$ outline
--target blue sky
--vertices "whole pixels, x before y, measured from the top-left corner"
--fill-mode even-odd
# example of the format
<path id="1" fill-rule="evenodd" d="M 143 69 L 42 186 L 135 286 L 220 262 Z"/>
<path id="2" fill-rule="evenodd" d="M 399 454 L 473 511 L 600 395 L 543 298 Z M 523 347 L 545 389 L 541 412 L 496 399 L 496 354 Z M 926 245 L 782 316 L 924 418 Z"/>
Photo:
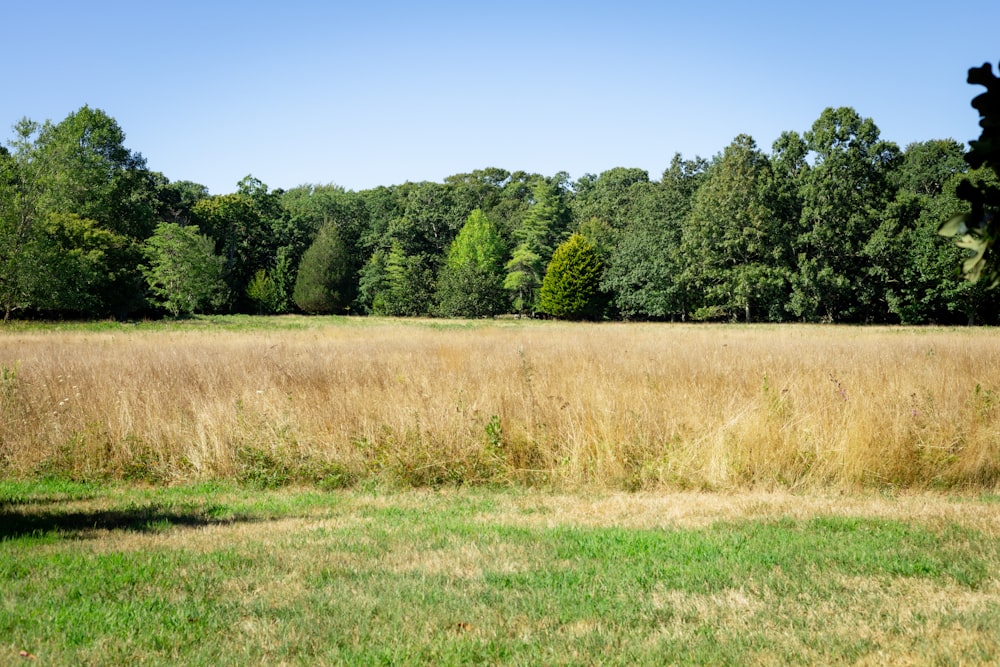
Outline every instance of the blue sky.
<path id="1" fill-rule="evenodd" d="M 968 102 L 983 89 L 965 83 L 968 67 L 1000 61 L 1000 2 L 955 0 L 790 2 L 669 1 L 567 2 L 320 2 L 106 1 L 0 0 L 4 24 L 0 52 L 5 65 L 0 110 L 5 142 L 20 117 L 58 121 L 85 104 L 104 110 L 123 126 L 127 145 L 172 180 L 192 180 L 206 185 L 213 194 L 229 192 L 249 173 L 274 188 L 330 182 L 355 190 L 421 180 L 442 181 L 446 176 L 491 166 L 551 175 L 564 170 L 574 179 L 618 166 L 644 168 L 657 180 L 674 155 L 711 157 L 741 133 L 750 134 L 765 151 L 784 130 L 805 132 L 827 106 L 850 106 L 879 125 L 883 138 L 901 144 L 946 137 L 965 142 L 978 136 L 978 116 Z"/>

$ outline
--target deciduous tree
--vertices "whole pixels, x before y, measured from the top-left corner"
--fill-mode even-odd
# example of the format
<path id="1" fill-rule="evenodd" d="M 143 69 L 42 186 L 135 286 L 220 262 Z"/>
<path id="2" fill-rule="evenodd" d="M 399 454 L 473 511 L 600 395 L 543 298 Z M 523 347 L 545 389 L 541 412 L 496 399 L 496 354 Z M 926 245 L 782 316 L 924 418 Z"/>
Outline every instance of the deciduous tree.
<path id="1" fill-rule="evenodd" d="M 794 275 L 790 307 L 796 315 L 808 320 L 839 321 L 859 321 L 886 310 L 885 294 L 870 289 L 867 280 L 868 261 L 864 253 L 865 245 L 878 226 L 882 212 L 894 194 L 887 174 L 898 159 L 899 151 L 895 145 L 881 140 L 877 126 L 871 119 L 861 117 L 854 109 L 843 108 L 827 108 L 804 137 L 814 157 L 814 166 L 803 175 L 801 193 L 803 207 L 796 247 L 798 269 Z"/>
<path id="2" fill-rule="evenodd" d="M 186 315 L 221 306 L 227 297 L 224 279 L 224 259 L 214 253 L 215 242 L 193 226 L 184 226 L 174 223 L 160 223 L 145 244 L 146 263 L 142 268 L 155 304 L 162 307 L 175 317 Z"/>
<path id="3" fill-rule="evenodd" d="M 471 214 L 451 245 L 447 257 L 439 275 L 437 291 L 438 312 L 444 316 L 473 317 L 495 316 L 506 310 L 506 295 L 503 288 L 505 262 L 507 251 L 499 231 L 480 209 L 476 209 Z"/>

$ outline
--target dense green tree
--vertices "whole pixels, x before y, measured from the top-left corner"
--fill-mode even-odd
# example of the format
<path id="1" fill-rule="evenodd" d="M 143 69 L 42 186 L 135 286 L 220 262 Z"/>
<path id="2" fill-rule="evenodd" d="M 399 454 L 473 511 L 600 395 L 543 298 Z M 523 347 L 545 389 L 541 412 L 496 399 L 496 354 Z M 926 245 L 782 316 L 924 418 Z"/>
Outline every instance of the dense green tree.
<path id="1" fill-rule="evenodd" d="M 287 285 L 286 297 L 287 305 L 291 304 L 291 291 L 296 279 L 295 275 L 304 252 L 314 240 L 320 229 L 326 225 L 335 224 L 345 252 L 345 279 L 342 296 L 353 300 L 356 296 L 359 273 L 371 251 L 364 246 L 364 239 L 369 225 L 369 215 L 363 195 L 332 185 L 306 185 L 284 192 L 281 196 L 282 205 L 287 215 L 280 219 L 280 227 L 276 227 L 276 237 L 280 238 L 282 245 L 277 249 L 273 268 L 269 271 L 279 286 Z"/>
<path id="2" fill-rule="evenodd" d="M 405 184 L 398 189 L 397 194 L 401 199 L 402 215 L 391 220 L 387 232 L 388 239 L 400 243 L 405 253 L 414 256 L 443 257 L 445 251 L 472 210 L 464 210 L 456 204 L 452 187 L 445 184 L 422 182 Z"/>
<path id="3" fill-rule="evenodd" d="M 459 210 L 480 210 L 487 213 L 498 205 L 504 186 L 510 181 L 511 173 L 501 168 L 490 167 L 482 170 L 476 170 L 470 173 L 453 175 L 445 178 L 445 184 L 451 188 L 453 202 Z"/>
<path id="4" fill-rule="evenodd" d="M 689 280 L 702 296 L 701 314 L 713 317 L 778 320 L 783 319 L 789 277 L 791 270 L 792 221 L 782 220 L 776 210 L 777 191 L 770 161 L 757 147 L 753 139 L 747 135 L 739 135 L 725 150 L 698 191 L 691 211 L 685 221 L 681 245 Z"/>
<path id="5" fill-rule="evenodd" d="M 594 245 L 602 261 L 606 266 L 618 241 L 618 232 L 614 229 L 603 219 L 593 217 L 578 223 L 575 231 L 583 236 Z"/>
<path id="6" fill-rule="evenodd" d="M 539 179 L 533 189 L 533 202 L 521 224 L 514 232 L 517 243 L 510 260 L 505 267 L 507 272 L 503 286 L 508 291 L 515 309 L 519 314 L 534 313 L 538 307 L 538 294 L 547 266 L 555 247 L 561 239 L 569 220 L 569 210 L 565 202 L 564 175 L 560 174 L 555 179 Z"/>
<path id="7" fill-rule="evenodd" d="M 215 243 L 211 238 L 200 233 L 196 226 L 184 226 L 174 223 L 160 223 L 145 244 L 146 263 L 142 268 L 155 304 L 163 308 L 176 317 L 219 307 L 226 301 L 226 289 L 224 278 L 224 259 L 214 253 Z"/>
<path id="8" fill-rule="evenodd" d="M 39 190 L 37 180 L 32 173 L 37 166 L 33 159 L 33 138 L 39 126 L 25 118 L 15 126 L 16 138 L 10 142 L 14 152 L 0 146 L 0 304 L 3 308 L 5 322 L 15 312 L 29 308 L 33 302 L 33 280 L 39 273 L 41 262 L 40 234 L 37 224 L 37 201 Z"/>
<path id="9" fill-rule="evenodd" d="M 371 314 L 375 312 L 375 304 L 379 294 L 386 289 L 386 267 L 388 251 L 377 249 L 370 257 L 358 273 L 357 293 L 353 308 L 361 314 Z"/>
<path id="10" fill-rule="evenodd" d="M 537 292 L 544 277 L 545 265 L 541 256 L 529 249 L 528 245 L 522 243 L 515 248 L 511 258 L 504 267 L 507 272 L 502 286 L 509 294 L 513 309 L 521 316 L 535 313 L 537 302 Z"/>
<path id="11" fill-rule="evenodd" d="M 891 262 L 885 262 L 891 312 L 904 323 L 991 323 L 996 321 L 997 301 L 986 297 L 988 281 L 966 281 L 959 268 L 966 257 L 966 251 L 935 232 L 942 221 L 968 212 L 968 204 L 956 196 L 956 185 L 964 179 L 977 183 L 982 179 L 996 183 L 996 179 L 989 170 L 974 170 L 967 173 L 958 173 L 942 183 L 941 192 L 935 196 L 920 195 L 903 188 L 887 211 L 885 226 L 896 233 L 886 245 L 892 249 Z M 887 234 L 880 229 L 872 241 L 873 245 L 880 242 Z"/>
<path id="12" fill-rule="evenodd" d="M 29 309 L 70 312 L 77 314 L 126 314 L 143 304 L 143 283 L 136 267 L 140 259 L 137 237 L 126 234 L 145 234 L 147 210 L 130 218 L 122 212 L 128 207 L 122 183 L 129 179 L 129 170 L 145 172 L 143 161 L 122 146 L 123 135 L 113 119 L 85 107 L 57 125 L 48 122 L 43 125 L 24 119 L 15 126 L 16 137 L 0 163 L 0 205 L 0 294 L 6 318 L 16 311 Z M 101 215 L 100 221 L 87 215 Z"/>
<path id="13" fill-rule="evenodd" d="M 399 187 L 380 186 L 375 188 L 363 191 L 358 194 L 363 204 L 367 219 L 358 244 L 363 251 L 363 256 L 369 257 L 377 251 L 388 252 L 392 240 L 389 234 L 390 223 L 403 215 L 403 203 L 398 193 Z"/>
<path id="14" fill-rule="evenodd" d="M 690 211 L 695 194 L 705 178 L 708 162 L 702 159 L 686 160 L 676 153 L 657 187 L 647 189 L 637 202 L 631 219 L 620 233 L 610 255 L 602 287 L 610 293 L 619 312 L 627 318 L 685 318 L 692 298 L 683 273 L 686 262 L 680 255 L 682 223 Z"/>
<path id="15" fill-rule="evenodd" d="M 774 183 L 774 198 L 773 205 L 777 216 L 782 220 L 800 221 L 802 217 L 802 184 L 811 167 L 807 161 L 808 145 L 802 136 L 794 132 L 783 132 L 773 144 L 770 158 Z"/>
<path id="16" fill-rule="evenodd" d="M 498 229 L 481 210 L 476 209 L 471 214 L 451 245 L 439 275 L 437 290 L 438 311 L 441 315 L 456 317 L 480 317 L 493 316 L 506 311 L 506 295 L 503 288 L 504 272 L 507 249 Z"/>
<path id="17" fill-rule="evenodd" d="M 157 192 L 157 217 L 159 221 L 175 223 L 185 225 L 194 224 L 193 208 L 200 201 L 209 197 L 209 193 L 206 186 L 190 181 L 169 182 L 163 175 L 158 173 L 153 175 L 156 182 Z"/>
<path id="18" fill-rule="evenodd" d="M 557 318 L 574 320 L 597 319 L 602 316 L 607 300 L 599 287 L 604 268 L 595 245 L 580 234 L 575 233 L 556 248 L 548 265 L 540 291 L 540 307 L 542 311 Z"/>
<path id="19" fill-rule="evenodd" d="M 321 228 L 314 241 L 302 256 L 296 279 L 293 296 L 295 304 L 302 310 L 308 313 L 333 313 L 344 309 L 350 302 L 348 280 L 350 276 L 350 269 L 346 249 L 335 224 L 329 223 Z"/>
<path id="20" fill-rule="evenodd" d="M 142 306 L 144 285 L 136 266 L 141 260 L 140 243 L 151 231 L 156 211 L 156 178 L 146 170 L 143 158 L 124 147 L 124 134 L 114 120 L 102 112 L 85 106 L 56 125 L 48 121 L 41 125 L 24 118 L 16 127 L 7 166 L 9 207 L 0 215 L 4 276 L 0 281 L 13 289 L 0 288 L 7 295 L 5 312 L 29 308 L 60 309 L 58 304 L 70 304 L 74 313 L 124 315 Z M 100 279 L 80 281 L 51 279 L 75 264 L 64 252 L 78 259 L 95 257 L 95 247 L 67 248 L 64 244 L 73 238 L 99 243 L 99 229 L 115 236 L 114 246 L 101 251 Z M 92 231 L 81 235 L 61 234 L 60 220 L 79 232 L 76 220 L 87 221 Z M 59 296 L 51 291 L 60 285 L 70 291 Z M 33 281 L 48 286 L 37 291 L 32 288 Z"/>
<path id="21" fill-rule="evenodd" d="M 284 219 L 287 214 L 281 205 L 281 191 L 270 191 L 265 184 L 250 175 L 241 180 L 236 193 L 215 196 L 200 200 L 192 207 L 192 215 L 199 228 L 215 240 L 217 253 L 224 258 L 226 282 L 231 300 L 229 307 L 238 311 L 253 311 L 257 306 L 247 295 L 247 288 L 259 270 L 273 270 L 278 249 L 286 243 L 280 232 L 286 230 Z"/>
<path id="22" fill-rule="evenodd" d="M 878 226 L 882 212 L 894 195 L 887 175 L 900 154 L 896 145 L 880 140 L 878 128 L 872 120 L 863 118 L 850 108 L 827 108 L 804 137 L 814 157 L 814 166 L 803 175 L 801 181 L 802 213 L 796 246 L 798 270 L 794 273 L 790 308 L 798 316 L 806 320 L 855 321 L 882 317 L 887 311 L 886 297 L 869 273 L 864 247 Z"/>
<path id="23" fill-rule="evenodd" d="M 889 175 L 890 181 L 895 189 L 921 197 L 935 198 L 946 191 L 951 192 L 955 189 L 949 185 L 955 181 L 954 177 L 968 172 L 968 166 L 964 160 L 965 150 L 960 143 L 952 139 L 911 143 L 905 148 L 898 163 Z"/>
<path id="24" fill-rule="evenodd" d="M 0 253 L 5 259 L 0 278 L 0 296 L 3 300 L 4 316 L 7 320 L 14 312 L 27 310 L 56 312 L 77 315 L 88 315 L 101 310 L 100 294 L 115 279 L 114 270 L 119 263 L 120 255 L 129 243 L 128 239 L 101 228 L 93 221 L 71 214 L 50 213 L 36 224 L 31 226 L 21 238 L 12 237 L 0 230 Z"/>
<path id="25" fill-rule="evenodd" d="M 865 246 L 864 251 L 869 263 L 869 276 L 883 286 L 890 316 L 908 324 L 962 322 L 989 319 L 989 315 L 978 306 L 977 295 L 983 287 L 962 280 L 955 268 L 960 262 L 963 251 L 934 233 L 941 220 L 965 210 L 954 194 L 955 185 L 967 171 L 963 147 L 954 140 L 921 142 L 907 146 L 898 165 L 889 176 L 896 185 L 896 198 L 886 206 L 879 225 Z"/>
<path id="26" fill-rule="evenodd" d="M 384 258 L 384 269 L 379 281 L 381 288 L 373 299 L 372 310 L 375 314 L 393 316 L 422 316 L 430 313 L 435 291 L 433 263 L 432 258 L 426 255 L 408 255 L 400 242 L 396 241 Z"/>
<path id="27" fill-rule="evenodd" d="M 247 288 L 247 296 L 256 306 L 256 313 L 262 315 L 279 313 L 287 311 L 287 303 L 280 285 L 272 273 L 260 268 L 251 280 Z"/>
<path id="28" fill-rule="evenodd" d="M 132 240 L 101 227 L 95 222 L 70 213 L 49 213 L 43 224 L 47 245 L 51 252 L 49 261 L 41 269 L 50 293 L 41 296 L 34 306 L 38 309 L 50 310 L 82 316 L 105 312 L 109 292 L 118 286 L 129 283 L 137 273 L 134 262 L 135 248 Z M 129 290 L 133 294 L 138 293 L 138 286 Z"/>
<path id="29" fill-rule="evenodd" d="M 511 173 L 509 177 L 503 184 L 497 200 L 493 206 L 483 210 L 493 222 L 497 225 L 509 246 L 514 247 L 514 231 L 520 228 L 532 204 L 533 193 L 535 184 L 544 177 L 537 174 L 532 174 L 522 171 L 516 171 Z"/>
<path id="30" fill-rule="evenodd" d="M 141 154 L 133 152 L 124 146 L 125 134 L 116 121 L 101 110 L 84 106 L 57 124 L 47 122 L 40 126 L 35 147 L 42 168 L 37 173 L 42 189 L 39 205 L 44 211 L 72 214 L 95 221 L 99 226 L 126 237 L 142 240 L 149 236 L 155 223 L 156 203 L 156 185 Z"/>
<path id="31" fill-rule="evenodd" d="M 614 229 L 622 229 L 634 218 L 636 207 L 640 205 L 645 193 L 652 185 L 647 171 L 635 168 L 616 167 L 601 173 L 597 178 L 586 176 L 577 182 L 573 206 L 575 216 L 580 220 L 595 218 L 605 221 Z"/>

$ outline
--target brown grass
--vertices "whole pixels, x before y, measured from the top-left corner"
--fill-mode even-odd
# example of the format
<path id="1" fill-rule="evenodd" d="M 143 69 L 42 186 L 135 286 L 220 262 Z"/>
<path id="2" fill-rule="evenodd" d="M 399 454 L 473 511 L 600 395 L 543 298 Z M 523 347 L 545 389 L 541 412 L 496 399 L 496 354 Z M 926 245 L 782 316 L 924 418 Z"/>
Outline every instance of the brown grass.
<path id="1" fill-rule="evenodd" d="M 344 484 L 371 476 L 388 477 L 410 485 L 524 481 L 561 487 L 646 488 L 912 488 L 968 486 L 994 490 L 1000 482 L 1000 336 L 988 329 L 927 329 L 797 326 L 569 325 L 538 322 L 441 329 L 421 323 L 382 321 L 361 326 L 336 324 L 297 331 L 224 332 L 211 329 L 128 333 L 0 332 L 0 473 L 19 476 L 46 474 L 170 481 L 232 477 L 277 484 L 297 481 Z"/>

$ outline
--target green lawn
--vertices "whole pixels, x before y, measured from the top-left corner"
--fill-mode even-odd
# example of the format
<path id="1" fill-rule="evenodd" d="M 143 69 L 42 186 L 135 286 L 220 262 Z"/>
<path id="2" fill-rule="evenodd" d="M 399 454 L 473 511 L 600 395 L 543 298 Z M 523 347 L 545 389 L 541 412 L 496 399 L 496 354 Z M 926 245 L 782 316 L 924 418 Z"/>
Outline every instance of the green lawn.
<path id="1" fill-rule="evenodd" d="M 329 493 L 299 490 L 261 491 L 226 485 L 151 488 L 0 481 L 0 664 L 15 664 L 23 652 L 49 665 L 106 664 L 758 664 L 982 664 L 1000 657 L 1000 507 L 995 496 L 871 498 L 708 494 L 560 496 L 539 491 L 354 489 Z"/>

